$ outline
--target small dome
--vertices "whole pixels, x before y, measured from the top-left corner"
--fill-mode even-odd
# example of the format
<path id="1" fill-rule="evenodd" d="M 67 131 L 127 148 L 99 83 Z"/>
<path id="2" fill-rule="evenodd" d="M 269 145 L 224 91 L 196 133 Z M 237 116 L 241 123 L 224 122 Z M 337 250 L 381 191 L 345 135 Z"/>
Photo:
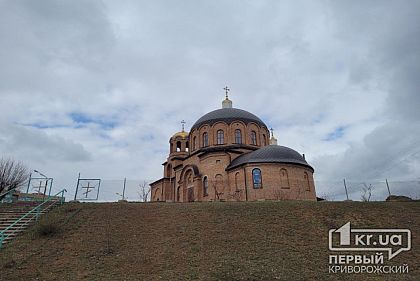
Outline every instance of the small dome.
<path id="1" fill-rule="evenodd" d="M 171 137 L 173 138 L 180 137 L 185 139 L 186 138 L 188 137 L 189 133 L 184 131 L 180 131 L 182 132 L 178 132 Z"/>
<path id="2" fill-rule="evenodd" d="M 280 163 L 295 164 L 307 167 L 313 171 L 313 169 L 306 161 L 301 154 L 294 150 L 290 148 L 283 146 L 274 145 L 270 145 L 261 148 L 257 150 L 240 156 L 232 161 L 230 165 L 227 168 L 227 170 L 249 163 Z"/>
<path id="3" fill-rule="evenodd" d="M 229 124 L 236 121 L 241 121 L 247 124 L 253 122 L 261 126 L 267 127 L 262 120 L 255 115 L 247 111 L 241 109 L 233 108 L 221 108 L 223 109 L 218 109 L 210 112 L 206 114 L 196 121 L 194 125 L 192 126 L 191 131 L 194 129 L 198 129 L 201 125 L 206 124 L 212 125 L 217 122 L 223 121 Z"/>

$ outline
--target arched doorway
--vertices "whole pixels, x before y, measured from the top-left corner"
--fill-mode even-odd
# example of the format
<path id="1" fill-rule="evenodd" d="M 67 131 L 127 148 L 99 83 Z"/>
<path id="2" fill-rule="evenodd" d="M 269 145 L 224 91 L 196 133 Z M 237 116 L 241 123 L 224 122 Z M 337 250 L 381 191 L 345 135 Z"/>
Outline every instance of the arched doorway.
<path id="1" fill-rule="evenodd" d="M 189 171 L 186 175 L 186 180 L 185 180 L 187 192 L 187 201 L 190 202 L 194 202 L 195 198 L 194 197 L 194 190 L 193 175 L 191 171 Z"/>

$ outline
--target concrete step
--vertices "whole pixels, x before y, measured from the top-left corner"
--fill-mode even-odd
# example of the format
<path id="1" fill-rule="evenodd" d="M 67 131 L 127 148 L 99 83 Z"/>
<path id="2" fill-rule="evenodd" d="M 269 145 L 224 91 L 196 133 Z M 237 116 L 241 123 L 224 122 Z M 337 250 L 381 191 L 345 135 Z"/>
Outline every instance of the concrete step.
<path id="1" fill-rule="evenodd" d="M 24 223 L 15 224 L 13 227 L 19 227 L 26 226 L 33 222 L 34 221 L 36 221 L 34 220 L 32 221 L 28 221 Z M 0 225 L 0 231 L 4 230 L 5 229 L 6 229 L 12 225 L 10 224 L 6 225 Z"/>
<path id="2" fill-rule="evenodd" d="M 13 240 L 19 234 L 24 231 L 32 224 L 36 221 L 37 212 L 35 211 L 23 218 L 9 229 L 5 231 L 4 230 L 21 218 L 22 216 L 26 214 L 42 202 L 37 202 L 37 205 L 32 204 L 29 206 L 25 206 L 25 208 L 0 209 L 0 231 L 3 231 L 7 237 L 3 240 L 3 244 L 6 244 Z M 39 215 L 41 216 L 45 214 L 59 205 L 60 201 L 57 200 L 46 206 L 40 210 Z"/>

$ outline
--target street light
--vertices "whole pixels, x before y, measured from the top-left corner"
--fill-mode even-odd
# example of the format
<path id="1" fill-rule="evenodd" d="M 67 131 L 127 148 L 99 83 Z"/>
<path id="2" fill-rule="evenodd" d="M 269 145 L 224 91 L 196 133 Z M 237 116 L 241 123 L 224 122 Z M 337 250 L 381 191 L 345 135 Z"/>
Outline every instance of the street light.
<path id="1" fill-rule="evenodd" d="M 37 170 L 32 170 L 36 173 L 37 173 L 47 179 L 48 179 L 48 177 Z"/>
<path id="2" fill-rule="evenodd" d="M 43 196 L 43 200 L 45 199 L 46 191 L 49 179 L 47 176 L 37 170 L 32 170 L 36 173 L 40 175 L 46 179 L 44 190 Z"/>

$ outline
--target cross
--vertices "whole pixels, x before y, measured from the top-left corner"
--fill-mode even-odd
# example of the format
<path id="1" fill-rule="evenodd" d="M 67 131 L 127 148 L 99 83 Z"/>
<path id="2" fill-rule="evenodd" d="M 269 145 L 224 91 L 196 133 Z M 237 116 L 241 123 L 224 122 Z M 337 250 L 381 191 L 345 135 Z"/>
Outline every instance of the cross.
<path id="1" fill-rule="evenodd" d="M 226 86 L 222 89 L 225 90 L 226 94 L 226 98 L 228 98 L 228 92 L 231 90 L 227 87 L 229 86 Z"/>
<path id="2" fill-rule="evenodd" d="M 40 179 L 39 186 L 34 188 L 36 191 L 37 189 L 39 194 L 42 187 L 42 182 Z"/>
<path id="3" fill-rule="evenodd" d="M 88 180 L 88 184 L 87 186 L 83 186 L 81 187 L 86 189 L 86 192 L 82 193 L 86 195 L 85 198 L 89 197 L 88 196 L 88 193 L 92 191 L 92 190 L 89 189 L 93 189 L 96 187 L 92 187 L 91 188 L 90 183 Z"/>
<path id="4" fill-rule="evenodd" d="M 187 123 L 183 120 L 181 121 L 182 127 L 182 132 L 184 132 L 184 125 Z"/>
<path id="5" fill-rule="evenodd" d="M 271 130 L 272 137 L 274 137 L 274 135 L 273 130 L 274 132 L 273 128 L 269 129 Z"/>

